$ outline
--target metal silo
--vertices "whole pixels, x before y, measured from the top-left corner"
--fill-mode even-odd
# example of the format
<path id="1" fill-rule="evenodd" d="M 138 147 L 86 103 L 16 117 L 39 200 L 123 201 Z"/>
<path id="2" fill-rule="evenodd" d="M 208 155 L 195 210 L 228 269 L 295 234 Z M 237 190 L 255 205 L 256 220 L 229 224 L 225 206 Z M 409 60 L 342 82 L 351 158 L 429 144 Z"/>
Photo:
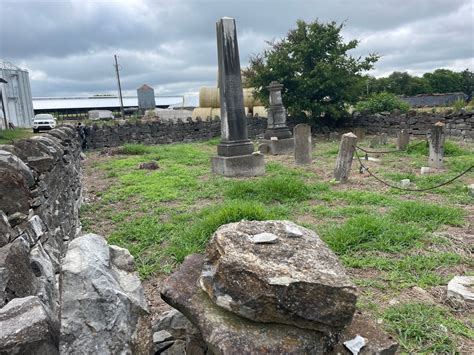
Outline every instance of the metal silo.
<path id="1" fill-rule="evenodd" d="M 145 84 L 143 85 L 137 89 L 138 105 L 140 110 L 144 110 L 155 109 L 156 105 L 155 100 L 154 89 L 149 86 Z"/>
<path id="2" fill-rule="evenodd" d="M 5 128 L 5 122 L 8 122 L 12 124 L 16 127 L 31 127 L 34 115 L 31 90 L 28 71 L 21 69 L 6 61 L 0 61 L 0 78 L 4 80 L 0 80 L 0 95 L 3 102 L 3 111 L 0 115 L 4 116 L 0 123 L 0 128 Z M 0 109 L 2 105 L 0 101 Z"/>

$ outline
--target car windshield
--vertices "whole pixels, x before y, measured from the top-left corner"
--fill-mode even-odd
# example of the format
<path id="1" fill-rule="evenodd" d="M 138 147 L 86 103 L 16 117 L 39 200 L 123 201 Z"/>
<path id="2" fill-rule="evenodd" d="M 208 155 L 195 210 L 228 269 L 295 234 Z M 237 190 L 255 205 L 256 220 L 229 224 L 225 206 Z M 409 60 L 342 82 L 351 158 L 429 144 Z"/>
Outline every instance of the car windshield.
<path id="1" fill-rule="evenodd" d="M 52 115 L 48 114 L 40 114 L 36 115 L 34 119 L 36 120 L 40 119 L 41 120 L 50 120 L 54 119 Z"/>

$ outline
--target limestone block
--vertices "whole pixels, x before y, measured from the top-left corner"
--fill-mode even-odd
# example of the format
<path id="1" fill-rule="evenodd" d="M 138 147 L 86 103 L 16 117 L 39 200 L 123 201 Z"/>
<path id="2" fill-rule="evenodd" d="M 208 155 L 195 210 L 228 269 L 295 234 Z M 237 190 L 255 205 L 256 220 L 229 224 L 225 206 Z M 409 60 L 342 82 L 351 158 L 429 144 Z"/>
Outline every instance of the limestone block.
<path id="1" fill-rule="evenodd" d="M 0 309 L 0 354 L 23 354 L 27 355 L 40 354 L 45 354 L 52 355 L 59 354 L 58 347 L 58 341 L 59 329 L 57 321 L 44 306 L 37 296 L 29 296 L 24 298 L 16 298 Z"/>
<path id="2" fill-rule="evenodd" d="M 198 327 L 207 346 L 213 354 L 258 354 L 262 353 L 277 354 L 284 354 L 303 353 L 312 354 L 327 353 L 334 344 L 335 339 L 317 331 L 299 328 L 283 324 L 267 324 L 257 323 L 241 317 L 214 304 L 206 293 L 197 286 L 197 282 L 200 276 L 204 258 L 200 255 L 195 254 L 187 257 L 178 271 L 171 275 L 165 282 L 162 289 L 162 297 L 165 301 L 181 311 Z"/>
<path id="3" fill-rule="evenodd" d="M 62 301 L 61 318 L 61 333 L 60 352 L 65 353 L 87 353 L 92 349 L 97 353 L 103 354 L 116 353 L 130 353 L 145 354 L 150 352 L 152 343 L 150 325 L 147 316 L 148 309 L 142 286 L 133 265 L 133 259 L 126 249 L 115 247 L 109 247 L 103 237 L 93 234 L 88 234 L 77 238 L 70 242 L 68 250 L 63 260 L 62 271 L 62 284 L 61 297 Z"/>
<path id="4" fill-rule="evenodd" d="M 357 298 L 356 289 L 340 264 L 336 256 L 314 232 L 287 221 L 243 221 L 224 225 L 218 229 L 209 243 L 200 282 L 201 286 L 218 306 L 256 322 L 279 323 L 331 333 L 350 323 L 354 312 Z M 294 237 L 294 230 L 299 231 L 300 236 Z M 254 240 L 264 240 L 263 244 Z"/>

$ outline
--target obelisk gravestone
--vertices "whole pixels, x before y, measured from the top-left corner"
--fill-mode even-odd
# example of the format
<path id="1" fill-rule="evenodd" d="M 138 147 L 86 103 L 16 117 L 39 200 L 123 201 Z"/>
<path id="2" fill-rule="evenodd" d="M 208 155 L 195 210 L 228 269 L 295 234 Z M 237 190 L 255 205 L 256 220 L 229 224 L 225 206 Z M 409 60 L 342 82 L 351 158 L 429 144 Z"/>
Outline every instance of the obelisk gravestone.
<path id="1" fill-rule="evenodd" d="M 247 126 L 243 98 L 240 63 L 235 20 L 231 18 L 224 17 L 216 23 L 217 39 L 221 117 L 221 142 L 217 148 L 217 155 L 211 158 L 213 172 L 226 176 L 256 176 L 265 174 L 264 158 L 262 154 L 253 152 L 253 145 L 248 138 Z"/>

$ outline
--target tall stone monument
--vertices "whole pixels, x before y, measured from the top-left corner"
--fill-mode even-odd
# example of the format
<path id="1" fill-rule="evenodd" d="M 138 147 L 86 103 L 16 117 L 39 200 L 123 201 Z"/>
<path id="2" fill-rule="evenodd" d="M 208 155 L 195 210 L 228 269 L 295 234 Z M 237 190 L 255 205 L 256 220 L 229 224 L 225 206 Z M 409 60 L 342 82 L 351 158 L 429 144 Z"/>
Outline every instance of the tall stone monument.
<path id="1" fill-rule="evenodd" d="M 291 132 L 287 126 L 286 121 L 286 110 L 283 104 L 282 99 L 281 92 L 283 85 L 273 80 L 268 87 L 270 95 L 269 96 L 270 108 L 268 113 L 267 128 L 264 135 L 265 140 L 262 142 L 267 144 L 269 148 L 269 153 L 275 155 L 290 153 L 294 151 L 294 139 Z"/>
<path id="2" fill-rule="evenodd" d="M 247 124 L 244 107 L 239 54 L 235 21 L 233 18 L 223 17 L 216 23 L 217 37 L 218 59 L 221 114 L 221 142 L 217 148 L 217 156 L 211 157 L 212 172 L 226 176 L 252 176 L 263 175 L 265 171 L 264 158 L 262 154 L 254 151 L 253 144 L 248 138 Z"/>

